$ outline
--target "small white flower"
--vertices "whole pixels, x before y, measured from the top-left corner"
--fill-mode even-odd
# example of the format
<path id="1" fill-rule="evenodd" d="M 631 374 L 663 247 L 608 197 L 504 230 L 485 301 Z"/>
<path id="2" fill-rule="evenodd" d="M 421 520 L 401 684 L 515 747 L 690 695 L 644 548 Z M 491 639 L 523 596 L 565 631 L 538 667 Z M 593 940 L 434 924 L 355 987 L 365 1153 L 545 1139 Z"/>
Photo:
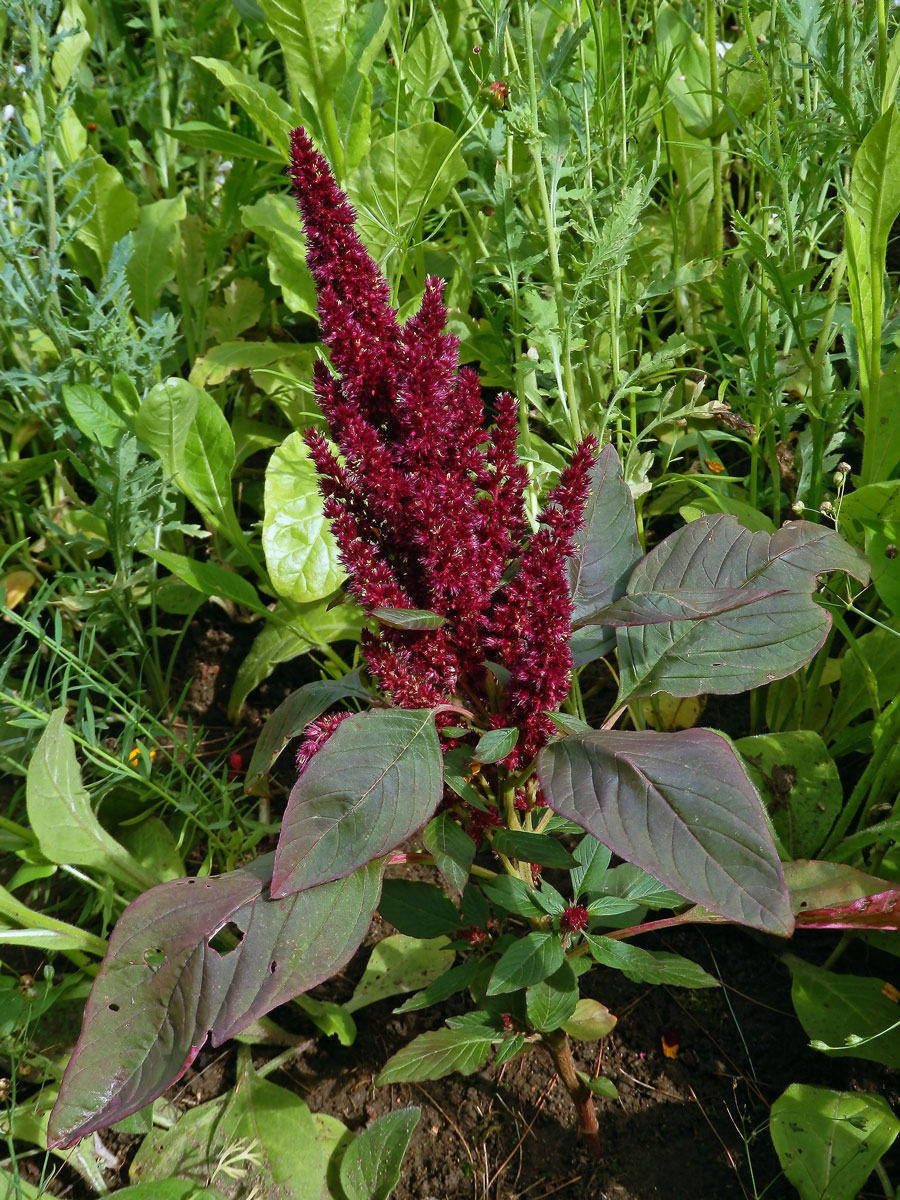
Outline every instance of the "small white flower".
<path id="1" fill-rule="evenodd" d="M 27 67 L 23 64 L 14 64 L 13 69 L 13 73 L 18 76 L 24 75 Z"/>
<path id="2" fill-rule="evenodd" d="M 731 49 L 733 44 L 722 41 L 716 41 L 716 54 L 718 58 L 724 58 L 725 54 Z"/>
<path id="3" fill-rule="evenodd" d="M 4 123 L 8 123 L 15 117 L 16 110 L 13 104 L 8 104 L 3 107 L 0 117 Z"/>

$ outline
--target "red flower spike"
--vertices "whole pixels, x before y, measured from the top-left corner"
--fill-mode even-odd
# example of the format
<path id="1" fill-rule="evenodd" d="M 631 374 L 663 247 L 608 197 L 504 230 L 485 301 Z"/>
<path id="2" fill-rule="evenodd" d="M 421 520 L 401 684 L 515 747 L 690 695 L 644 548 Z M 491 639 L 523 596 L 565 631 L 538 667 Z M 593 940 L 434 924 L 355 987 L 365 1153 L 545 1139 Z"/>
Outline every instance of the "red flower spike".
<path id="1" fill-rule="evenodd" d="M 566 907 L 560 917 L 560 929 L 575 932 L 582 930 L 587 926 L 589 919 L 589 915 L 586 908 L 580 905 L 575 905 Z"/>
<path id="2" fill-rule="evenodd" d="M 555 708 L 568 690 L 571 668 L 568 646 L 571 611 L 565 567 L 582 514 L 596 442 L 589 438 L 578 450 L 549 497 L 537 533 L 529 539 L 524 497 L 528 476 L 517 455 L 518 406 L 511 395 L 497 398 L 493 423 L 487 422 L 477 374 L 458 363 L 458 341 L 447 332 L 442 282 L 429 278 L 418 312 L 401 327 L 391 304 L 388 284 L 353 229 L 354 212 L 307 134 L 300 128 L 291 135 L 291 175 L 305 230 L 308 263 L 317 288 L 322 335 L 334 369 L 317 362 L 314 374 L 316 395 L 338 449 L 338 458 L 318 431 L 305 435 L 352 594 L 369 613 L 376 607 L 426 609 L 446 618 L 440 629 L 410 631 L 383 625 L 363 635 L 362 646 L 375 681 L 397 706 L 424 707 L 459 699 L 490 711 L 484 660 L 499 661 L 512 675 L 495 726 L 518 725 L 521 736 L 507 766 L 527 762 L 555 731 L 545 712 Z M 502 80 L 492 87 L 504 103 L 509 90 Z M 309 734 L 308 750 L 315 753 L 317 734 Z"/>

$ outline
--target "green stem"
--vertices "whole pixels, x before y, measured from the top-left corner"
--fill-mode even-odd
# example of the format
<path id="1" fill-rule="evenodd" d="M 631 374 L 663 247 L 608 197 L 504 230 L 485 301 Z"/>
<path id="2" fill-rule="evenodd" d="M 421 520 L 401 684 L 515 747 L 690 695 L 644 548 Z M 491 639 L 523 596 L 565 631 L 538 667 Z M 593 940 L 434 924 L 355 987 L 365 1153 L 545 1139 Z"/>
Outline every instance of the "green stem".
<path id="1" fill-rule="evenodd" d="M 162 28 L 159 0 L 149 0 L 152 36 L 154 44 L 157 80 L 159 91 L 160 109 L 162 126 L 167 129 L 171 128 L 170 93 L 170 81 Z M 157 151 L 162 189 L 165 194 L 169 194 L 174 180 L 170 179 L 170 164 L 169 159 L 171 142 L 170 135 L 156 130 Z"/>

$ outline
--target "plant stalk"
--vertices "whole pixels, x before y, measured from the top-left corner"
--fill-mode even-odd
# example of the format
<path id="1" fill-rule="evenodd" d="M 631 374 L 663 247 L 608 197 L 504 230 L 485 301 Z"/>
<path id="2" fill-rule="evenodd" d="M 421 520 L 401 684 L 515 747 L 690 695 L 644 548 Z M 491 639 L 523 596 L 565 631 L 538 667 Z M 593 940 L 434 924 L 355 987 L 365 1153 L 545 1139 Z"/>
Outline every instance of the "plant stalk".
<path id="1" fill-rule="evenodd" d="M 563 1030 L 557 1030 L 549 1033 L 542 1034 L 541 1039 L 550 1054 L 560 1078 L 569 1092 L 578 1114 L 579 1132 L 587 1149 L 591 1155 L 598 1158 L 602 1157 L 602 1149 L 599 1137 L 599 1125 L 591 1091 L 578 1077 L 568 1036 Z"/>

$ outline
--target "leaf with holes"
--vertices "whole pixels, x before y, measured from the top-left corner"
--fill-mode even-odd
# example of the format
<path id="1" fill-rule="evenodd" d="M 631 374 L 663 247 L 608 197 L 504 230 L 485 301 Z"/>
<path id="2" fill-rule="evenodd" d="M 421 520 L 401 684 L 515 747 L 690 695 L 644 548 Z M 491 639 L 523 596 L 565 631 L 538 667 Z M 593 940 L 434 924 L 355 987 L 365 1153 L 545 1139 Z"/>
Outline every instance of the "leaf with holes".
<path id="1" fill-rule="evenodd" d="M 576 537 L 576 551 L 569 564 L 570 591 L 573 605 L 572 624 L 575 629 L 594 621 L 596 612 L 623 594 L 630 574 L 643 555 L 637 532 L 634 504 L 630 490 L 624 481 L 621 464 L 613 445 L 608 445 L 599 454 L 590 474 L 590 492 L 581 526 Z"/>
<path id="2" fill-rule="evenodd" d="M 313 758 L 292 790 L 285 814 L 275 860 L 272 888 L 273 897 L 283 896 L 348 874 L 369 861 L 392 850 L 426 823 L 440 803 L 443 786 L 443 760 L 431 710 L 389 710 L 366 711 L 346 719 Z"/>
<path id="3" fill-rule="evenodd" d="M 381 864 L 374 864 L 342 880 L 310 889 L 286 900 L 271 901 L 266 890 L 272 868 L 269 856 L 220 877 L 176 880 L 151 889 L 128 906 L 116 926 L 87 1003 L 81 1034 L 66 1070 L 50 1125 L 50 1145 L 62 1146 L 128 1116 L 158 1096 L 184 1073 L 208 1038 L 217 1046 L 278 1005 L 330 977 L 348 961 L 365 936 L 380 893 Z M 243 933 L 239 945 L 227 953 L 212 948 L 211 940 L 230 922 Z"/>
<path id="4" fill-rule="evenodd" d="M 550 808 L 578 824 L 627 861 L 638 866 L 675 891 L 735 921 L 786 936 L 794 928 L 790 902 L 782 870 L 760 801 L 727 739 L 707 729 L 694 729 L 675 733 L 603 731 L 564 738 L 544 748 L 538 756 L 538 777 Z"/>
<path id="5" fill-rule="evenodd" d="M 662 541 L 633 571 L 621 606 L 654 622 L 618 628 L 617 637 L 621 674 L 619 704 L 664 690 L 680 698 L 705 693 L 734 694 L 785 677 L 806 663 L 823 644 L 831 621 L 828 611 L 816 604 L 811 595 L 819 573 L 841 570 L 867 582 L 870 570 L 864 557 L 831 530 L 806 522 L 789 522 L 772 535 L 745 530 L 733 517 L 725 514 L 696 520 Z M 684 595 L 688 594 L 699 615 L 686 619 Z M 721 592 L 720 612 L 711 603 L 715 591 Z M 746 591 L 751 602 L 739 604 L 738 591 Z"/>

